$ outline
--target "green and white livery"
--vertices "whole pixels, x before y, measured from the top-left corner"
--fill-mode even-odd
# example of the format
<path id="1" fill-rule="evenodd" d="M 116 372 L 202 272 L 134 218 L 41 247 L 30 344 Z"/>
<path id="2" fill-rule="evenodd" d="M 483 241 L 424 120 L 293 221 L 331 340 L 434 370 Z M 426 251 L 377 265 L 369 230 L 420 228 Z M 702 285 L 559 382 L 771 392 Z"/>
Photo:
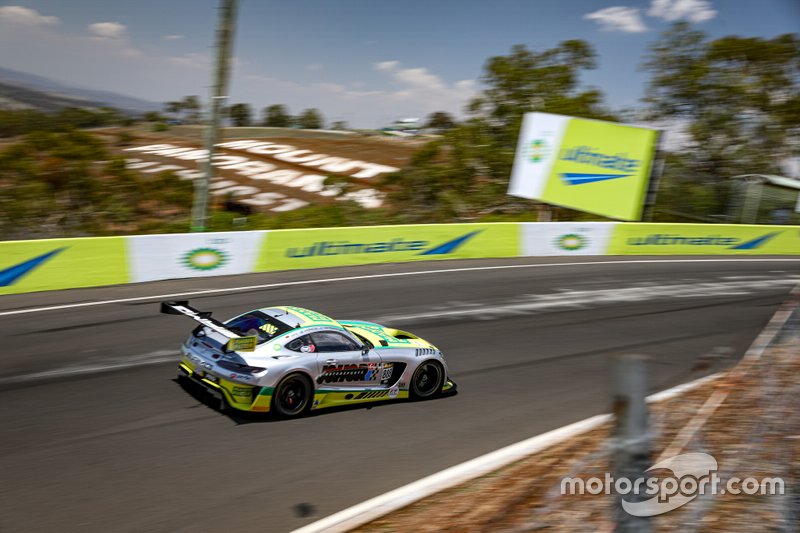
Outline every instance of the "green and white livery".
<path id="1" fill-rule="evenodd" d="M 272 412 L 283 417 L 299 416 L 313 409 L 395 399 L 428 399 L 455 390 L 455 383 L 449 379 L 447 366 L 440 349 L 411 333 L 364 321 L 337 321 L 323 314 L 300 307 L 288 306 L 267 307 L 250 311 L 224 322 L 211 318 L 211 313 L 198 311 L 181 301 L 161 303 L 161 313 L 186 315 L 200 324 L 182 345 L 178 377 L 181 382 L 199 386 L 220 402 L 220 407 L 257 412 Z"/>

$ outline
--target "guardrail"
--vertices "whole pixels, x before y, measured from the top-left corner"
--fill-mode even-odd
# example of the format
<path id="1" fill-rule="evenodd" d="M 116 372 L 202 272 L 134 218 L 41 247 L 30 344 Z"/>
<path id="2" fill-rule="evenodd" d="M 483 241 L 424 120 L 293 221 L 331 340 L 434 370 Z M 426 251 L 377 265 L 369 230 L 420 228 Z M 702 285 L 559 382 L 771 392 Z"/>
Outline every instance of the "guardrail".
<path id="1" fill-rule="evenodd" d="M 0 242 L 0 295 L 171 279 L 325 267 L 442 259 L 534 256 L 637 255 L 800 255 L 800 226 L 769 226 L 576 222 L 552 222 L 548 223 L 495 223 L 385 226 L 154 235 Z"/>

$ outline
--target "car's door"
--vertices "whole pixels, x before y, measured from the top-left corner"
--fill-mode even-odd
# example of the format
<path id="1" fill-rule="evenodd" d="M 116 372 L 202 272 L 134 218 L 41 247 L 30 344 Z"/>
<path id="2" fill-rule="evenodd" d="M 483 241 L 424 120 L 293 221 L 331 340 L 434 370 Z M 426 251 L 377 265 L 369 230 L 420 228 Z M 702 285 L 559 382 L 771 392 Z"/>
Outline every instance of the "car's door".
<path id="1" fill-rule="evenodd" d="M 338 388 L 365 387 L 380 386 L 382 369 L 380 357 L 372 350 L 367 350 L 365 354 L 362 346 L 349 336 L 341 332 L 333 330 L 321 330 L 309 334 L 313 344 L 313 351 L 317 353 L 317 362 L 319 373 L 317 381 L 320 386 Z"/>

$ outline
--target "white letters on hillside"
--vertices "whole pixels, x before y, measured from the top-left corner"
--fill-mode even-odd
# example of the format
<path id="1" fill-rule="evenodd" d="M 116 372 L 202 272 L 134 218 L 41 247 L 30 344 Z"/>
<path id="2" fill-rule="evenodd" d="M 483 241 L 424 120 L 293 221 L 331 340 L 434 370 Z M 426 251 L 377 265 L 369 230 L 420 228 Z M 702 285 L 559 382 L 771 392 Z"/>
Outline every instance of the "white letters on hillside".
<path id="1" fill-rule="evenodd" d="M 399 171 L 395 167 L 315 153 L 292 146 L 252 140 L 223 142 L 217 146 L 231 150 L 240 150 L 259 155 L 267 155 L 277 160 L 312 168 L 325 172 L 347 174 L 360 179 L 372 178 L 380 174 Z M 271 163 L 240 156 L 218 154 L 213 157 L 212 165 L 218 168 L 228 170 L 250 180 L 264 180 L 276 185 L 291 187 L 328 197 L 339 195 L 339 188 L 324 185 L 326 176 L 319 174 L 305 174 L 299 170 L 280 168 Z M 255 187 L 236 184 L 235 186 L 213 187 L 213 194 L 219 195 L 233 193 L 244 203 L 259 206 L 271 205 L 282 202 L 269 209 L 277 212 L 293 210 L 309 203 L 274 192 L 261 192 Z M 187 161 L 195 161 L 201 166 L 209 153 L 203 149 L 180 147 L 169 144 L 156 144 L 126 149 L 136 152 Z M 203 176 L 202 171 L 175 165 L 132 159 L 127 160 L 128 168 L 153 173 L 174 170 L 181 179 L 193 179 Z M 374 189 L 363 189 L 345 194 L 343 198 L 354 201 L 367 208 L 373 208 L 382 206 L 382 194 Z"/>

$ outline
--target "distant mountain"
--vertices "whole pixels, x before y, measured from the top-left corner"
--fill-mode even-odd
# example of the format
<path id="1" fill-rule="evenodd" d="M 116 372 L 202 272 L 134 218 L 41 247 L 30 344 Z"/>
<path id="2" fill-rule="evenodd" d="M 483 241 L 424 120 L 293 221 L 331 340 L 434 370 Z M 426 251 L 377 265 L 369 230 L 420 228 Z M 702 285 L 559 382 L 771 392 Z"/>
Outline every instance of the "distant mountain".
<path id="1" fill-rule="evenodd" d="M 32 108 L 44 111 L 50 111 L 72 106 L 91 107 L 99 107 L 108 106 L 123 110 L 138 112 L 157 111 L 163 108 L 161 104 L 111 92 L 74 87 L 40 76 L 0 67 L 0 108 Z"/>

